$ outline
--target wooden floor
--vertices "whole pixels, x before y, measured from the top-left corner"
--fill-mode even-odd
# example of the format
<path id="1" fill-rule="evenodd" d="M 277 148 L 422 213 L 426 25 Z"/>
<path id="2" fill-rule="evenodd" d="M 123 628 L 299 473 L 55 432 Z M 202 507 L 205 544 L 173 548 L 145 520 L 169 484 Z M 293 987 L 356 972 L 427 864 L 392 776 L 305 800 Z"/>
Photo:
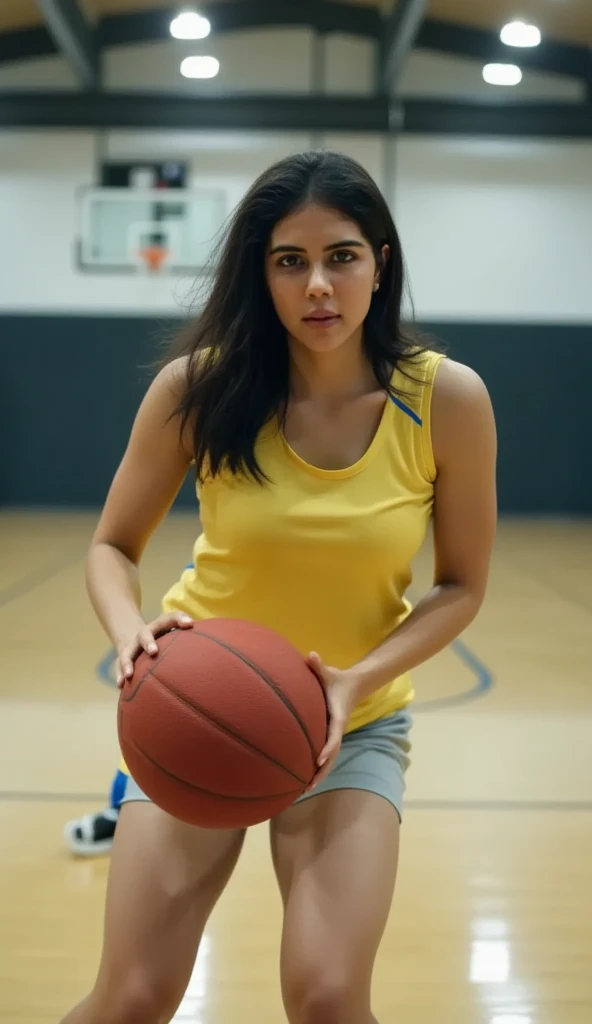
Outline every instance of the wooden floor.
<path id="1" fill-rule="evenodd" d="M 592 523 L 511 522 L 501 524 L 486 607 L 461 641 L 415 674 L 418 696 L 398 890 L 375 974 L 375 1011 L 382 1024 L 586 1024 L 592 1020 L 592 643 Z M 61 844 L 64 820 L 102 805 L 117 758 L 114 691 L 99 680 L 110 678 L 109 648 L 84 596 L 83 558 L 95 519 L 90 515 L 2 515 L 0 523 L 0 1024 L 53 1024 L 91 985 L 100 947 L 104 890 L 109 860 L 76 861 Z M 187 995 L 176 1020 L 203 1024 L 279 1024 L 283 1019 L 277 973 L 280 906 L 269 863 L 266 828 L 251 831 L 238 869 L 212 920 Z M 160 593 L 188 560 L 196 526 L 191 516 L 169 517 L 154 539 L 144 571 L 146 609 L 157 609 Z M 429 579 L 429 553 L 424 552 L 414 587 L 419 592 Z"/>

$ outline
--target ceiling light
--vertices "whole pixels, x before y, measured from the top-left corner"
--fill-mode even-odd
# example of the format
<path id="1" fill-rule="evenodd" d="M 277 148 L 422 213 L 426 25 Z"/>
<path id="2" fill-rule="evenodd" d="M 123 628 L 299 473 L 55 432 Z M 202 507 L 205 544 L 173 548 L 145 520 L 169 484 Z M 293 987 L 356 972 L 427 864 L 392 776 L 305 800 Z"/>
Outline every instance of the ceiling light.
<path id="1" fill-rule="evenodd" d="M 216 58 L 208 56 L 191 56 L 186 58 L 182 61 L 180 69 L 183 76 L 188 78 L 207 79 L 216 77 L 220 69 L 220 63 Z"/>
<path id="2" fill-rule="evenodd" d="M 535 47 L 539 45 L 541 41 L 541 32 L 535 25 L 527 24 L 521 21 L 515 21 L 505 25 L 502 29 L 500 35 L 501 40 L 505 45 L 517 47 Z"/>
<path id="3" fill-rule="evenodd" d="M 211 29 L 211 25 L 208 19 L 200 15 L 194 11 L 183 11 L 171 22 L 170 29 L 171 35 L 177 39 L 202 39 L 207 37 L 210 33 Z"/>
<path id="4" fill-rule="evenodd" d="M 519 84 L 522 79 L 522 71 L 518 66 L 511 64 L 506 64 L 492 63 L 484 66 L 482 74 L 485 81 L 489 84 L 500 86 L 515 86 Z"/>

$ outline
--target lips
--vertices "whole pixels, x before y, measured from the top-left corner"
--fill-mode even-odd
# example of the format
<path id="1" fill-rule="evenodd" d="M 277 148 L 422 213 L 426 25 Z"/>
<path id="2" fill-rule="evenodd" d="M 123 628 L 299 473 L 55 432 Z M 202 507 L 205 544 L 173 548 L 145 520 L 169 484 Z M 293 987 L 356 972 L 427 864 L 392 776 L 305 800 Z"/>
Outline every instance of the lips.
<path id="1" fill-rule="evenodd" d="M 320 324 L 332 322 L 340 318 L 339 314 L 327 311 L 328 312 L 323 312 L 315 313 L 303 318 L 306 323 L 315 323 Z"/>

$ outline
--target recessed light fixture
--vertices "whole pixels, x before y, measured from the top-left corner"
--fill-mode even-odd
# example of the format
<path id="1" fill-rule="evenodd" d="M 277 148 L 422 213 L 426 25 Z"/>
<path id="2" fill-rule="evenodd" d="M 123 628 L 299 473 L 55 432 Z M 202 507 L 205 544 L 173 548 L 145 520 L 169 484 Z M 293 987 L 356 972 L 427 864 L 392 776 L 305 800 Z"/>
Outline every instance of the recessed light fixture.
<path id="1" fill-rule="evenodd" d="M 492 63 L 484 66 L 482 74 L 485 81 L 489 84 L 500 86 L 515 86 L 519 84 L 522 79 L 522 71 L 518 66 L 511 64 Z"/>
<path id="2" fill-rule="evenodd" d="M 505 45 L 525 48 L 538 46 L 541 41 L 541 32 L 535 25 L 529 24 L 519 20 L 506 24 L 502 29 L 500 35 L 501 40 Z"/>
<path id="3" fill-rule="evenodd" d="M 184 59 L 181 64 L 180 70 L 182 75 L 187 78 L 204 79 L 214 78 L 218 75 L 220 68 L 220 63 L 216 58 L 209 56 L 191 56 Z"/>
<path id="4" fill-rule="evenodd" d="M 191 10 L 182 11 L 171 23 L 170 28 L 171 35 L 175 38 L 185 40 L 202 39 L 208 37 L 211 31 L 211 25 L 208 19 Z"/>

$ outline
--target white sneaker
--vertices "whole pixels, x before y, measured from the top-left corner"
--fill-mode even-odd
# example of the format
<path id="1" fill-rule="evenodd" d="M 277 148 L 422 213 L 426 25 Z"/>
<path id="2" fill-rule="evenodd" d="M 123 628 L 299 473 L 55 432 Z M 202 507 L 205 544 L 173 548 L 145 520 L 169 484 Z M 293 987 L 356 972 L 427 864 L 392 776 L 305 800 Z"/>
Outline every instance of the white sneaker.
<path id="1" fill-rule="evenodd" d="M 77 856 L 88 857 L 100 856 L 110 852 L 112 848 L 118 816 L 118 809 L 108 808 L 94 814 L 89 814 L 81 818 L 70 821 L 64 826 L 64 837 L 69 850 Z"/>

